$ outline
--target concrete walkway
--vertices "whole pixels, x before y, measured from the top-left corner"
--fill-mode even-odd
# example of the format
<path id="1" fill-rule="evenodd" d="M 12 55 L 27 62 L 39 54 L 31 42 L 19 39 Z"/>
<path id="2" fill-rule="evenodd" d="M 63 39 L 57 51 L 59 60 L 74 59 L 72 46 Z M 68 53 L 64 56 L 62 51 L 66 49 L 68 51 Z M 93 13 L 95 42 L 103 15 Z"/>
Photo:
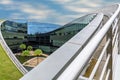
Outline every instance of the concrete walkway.
<path id="1" fill-rule="evenodd" d="M 118 55 L 116 61 L 115 66 L 114 70 L 115 68 L 114 73 L 115 73 L 113 77 L 113 80 L 120 80 L 120 55 Z"/>

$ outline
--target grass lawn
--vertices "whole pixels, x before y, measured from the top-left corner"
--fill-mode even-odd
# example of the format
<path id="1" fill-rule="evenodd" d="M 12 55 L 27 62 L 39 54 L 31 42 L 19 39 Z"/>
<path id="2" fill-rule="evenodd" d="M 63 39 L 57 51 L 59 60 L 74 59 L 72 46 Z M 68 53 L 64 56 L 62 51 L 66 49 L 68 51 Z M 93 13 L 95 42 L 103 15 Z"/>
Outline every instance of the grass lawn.
<path id="1" fill-rule="evenodd" d="M 23 75 L 22 74 L 16 67 L 9 58 L 1 46 L 0 44 L 0 80 L 19 80 Z"/>

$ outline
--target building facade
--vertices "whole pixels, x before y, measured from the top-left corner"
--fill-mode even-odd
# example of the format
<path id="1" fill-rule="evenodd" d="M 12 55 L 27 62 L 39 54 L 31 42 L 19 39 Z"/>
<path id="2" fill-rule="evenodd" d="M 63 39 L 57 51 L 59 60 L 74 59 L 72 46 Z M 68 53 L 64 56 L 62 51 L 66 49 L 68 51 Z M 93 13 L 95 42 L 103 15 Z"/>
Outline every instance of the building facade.
<path id="1" fill-rule="evenodd" d="M 24 43 L 25 39 L 25 38 L 27 35 L 27 23 L 19 23 L 11 21 L 6 21 L 2 24 L 1 29 L 1 31 L 4 38 L 7 44 L 15 54 L 17 51 L 18 53 L 19 49 L 20 44 Z"/>

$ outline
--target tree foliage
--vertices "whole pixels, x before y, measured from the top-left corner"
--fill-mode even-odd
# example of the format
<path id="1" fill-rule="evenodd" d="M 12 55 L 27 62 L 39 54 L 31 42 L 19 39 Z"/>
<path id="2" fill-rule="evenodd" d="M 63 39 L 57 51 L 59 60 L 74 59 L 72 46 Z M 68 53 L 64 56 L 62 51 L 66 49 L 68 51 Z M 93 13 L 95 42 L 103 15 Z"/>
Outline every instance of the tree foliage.
<path id="1" fill-rule="evenodd" d="M 28 50 L 30 51 L 34 48 L 32 46 L 28 46 L 27 49 Z"/>
<path id="2" fill-rule="evenodd" d="M 24 44 L 22 44 L 18 47 L 21 47 L 19 48 L 23 50 L 26 49 L 26 45 Z"/>
<path id="3" fill-rule="evenodd" d="M 22 55 L 25 56 L 29 56 L 30 54 L 28 50 L 26 50 L 22 52 Z"/>
<path id="4" fill-rule="evenodd" d="M 41 49 L 37 49 L 34 51 L 34 55 L 37 56 L 37 65 L 39 63 L 38 56 L 40 56 L 42 54 L 42 50 Z"/>
<path id="5" fill-rule="evenodd" d="M 41 49 L 37 49 L 34 51 L 34 55 L 39 56 L 43 53 Z"/>

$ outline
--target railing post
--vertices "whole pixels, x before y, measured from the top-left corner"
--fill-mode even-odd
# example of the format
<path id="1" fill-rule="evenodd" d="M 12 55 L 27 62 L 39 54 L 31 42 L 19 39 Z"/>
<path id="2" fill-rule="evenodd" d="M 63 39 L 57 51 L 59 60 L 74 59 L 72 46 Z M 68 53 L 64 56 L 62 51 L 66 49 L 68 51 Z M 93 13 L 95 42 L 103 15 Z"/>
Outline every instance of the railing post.
<path id="1" fill-rule="evenodd" d="M 108 65 L 107 71 L 108 70 L 110 69 L 111 71 L 110 72 L 109 79 L 107 80 L 114 80 L 112 78 L 113 74 L 112 76 L 113 73 L 112 68 L 112 60 L 113 62 L 112 57 L 112 47 L 113 49 L 112 44 L 112 39 L 113 39 L 112 35 L 113 37 L 112 32 L 112 26 L 111 26 L 107 34 L 107 39 L 110 39 L 110 41 L 109 45 L 107 49 L 107 57 L 109 53 L 111 55 L 110 58 Z"/>
<path id="2" fill-rule="evenodd" d="M 120 19 L 119 21 L 120 17 L 119 19 L 120 15 L 120 14 L 119 12 L 118 19 L 118 25 L 117 23 L 118 27 L 118 40 L 119 42 L 120 40 L 120 26 L 119 28 L 120 24 Z M 119 52 L 120 48 L 120 43 L 118 42 L 118 47 L 119 51 L 118 49 L 118 54 L 120 54 L 120 50 Z"/>

